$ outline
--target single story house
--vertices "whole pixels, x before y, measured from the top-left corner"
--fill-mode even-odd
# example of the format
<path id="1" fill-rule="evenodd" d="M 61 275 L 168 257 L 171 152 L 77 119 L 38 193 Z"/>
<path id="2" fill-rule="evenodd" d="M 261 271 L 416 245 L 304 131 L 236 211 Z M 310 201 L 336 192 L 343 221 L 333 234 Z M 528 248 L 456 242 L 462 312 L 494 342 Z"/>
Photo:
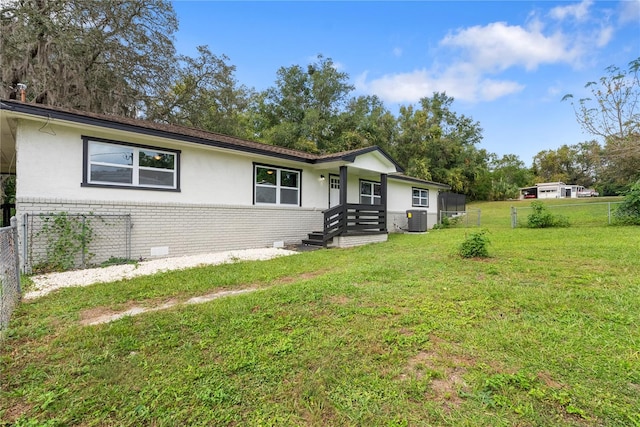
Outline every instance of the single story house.
<path id="1" fill-rule="evenodd" d="M 520 199 L 530 199 L 535 198 L 539 199 L 560 198 L 575 198 L 580 197 L 585 190 L 584 186 L 567 184 L 560 182 L 550 182 L 548 183 L 538 183 L 531 187 L 520 188 Z"/>
<path id="2" fill-rule="evenodd" d="M 339 153 L 318 155 L 186 127 L 162 124 L 127 118 L 90 113 L 11 100 L 1 100 L 0 105 L 0 135 L 1 173 L 16 175 L 16 212 L 24 245 L 31 247 L 38 233 L 29 230 L 27 218 L 52 213 L 106 215 L 127 215 L 131 219 L 127 254 L 131 259 L 189 255 L 209 252 L 306 243 L 310 244 L 346 246 L 386 240 L 388 232 L 401 232 L 408 227 L 408 210 L 424 211 L 429 229 L 437 222 L 438 192 L 449 190 L 447 185 L 406 176 L 396 161 L 376 146 Z M 23 248 L 22 257 L 29 258 L 29 252 Z"/>

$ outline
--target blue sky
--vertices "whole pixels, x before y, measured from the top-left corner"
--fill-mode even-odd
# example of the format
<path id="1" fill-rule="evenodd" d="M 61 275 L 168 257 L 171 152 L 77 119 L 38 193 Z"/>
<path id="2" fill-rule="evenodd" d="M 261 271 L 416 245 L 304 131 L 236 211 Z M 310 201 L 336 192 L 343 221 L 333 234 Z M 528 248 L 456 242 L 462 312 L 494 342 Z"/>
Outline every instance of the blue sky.
<path id="1" fill-rule="evenodd" d="M 640 0 L 604 1 L 356 1 L 352 2 L 334 1 L 319 2 L 301 1 L 178 1 L 173 2 L 180 24 L 175 43 L 179 53 L 196 56 L 196 45 L 208 45 L 213 54 L 229 56 L 229 64 L 236 66 L 236 79 L 244 85 L 260 91 L 274 85 L 278 68 L 313 63 L 318 54 L 331 58 L 339 69 L 349 75 L 357 90 L 352 95 L 377 95 L 395 115 L 400 105 L 416 105 L 421 98 L 441 91 L 454 98 L 453 111 L 473 118 L 483 129 L 483 140 L 477 147 L 499 155 L 516 154 L 528 167 L 538 152 L 594 139 L 580 130 L 570 103 L 560 101 L 565 94 L 572 93 L 578 98 L 587 95 L 584 85 L 605 75 L 605 68 L 613 64 L 625 69 L 628 63 L 640 56 Z"/>

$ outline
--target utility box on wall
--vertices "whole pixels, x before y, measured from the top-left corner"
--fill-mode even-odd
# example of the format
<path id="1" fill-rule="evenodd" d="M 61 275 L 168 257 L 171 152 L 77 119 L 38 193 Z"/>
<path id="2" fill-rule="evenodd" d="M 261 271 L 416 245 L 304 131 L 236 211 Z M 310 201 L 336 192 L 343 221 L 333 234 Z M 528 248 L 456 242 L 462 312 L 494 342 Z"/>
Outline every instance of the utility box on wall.
<path id="1" fill-rule="evenodd" d="M 408 232 L 423 232 L 427 231 L 427 212 L 424 210 L 409 210 L 406 212 L 408 221 Z"/>

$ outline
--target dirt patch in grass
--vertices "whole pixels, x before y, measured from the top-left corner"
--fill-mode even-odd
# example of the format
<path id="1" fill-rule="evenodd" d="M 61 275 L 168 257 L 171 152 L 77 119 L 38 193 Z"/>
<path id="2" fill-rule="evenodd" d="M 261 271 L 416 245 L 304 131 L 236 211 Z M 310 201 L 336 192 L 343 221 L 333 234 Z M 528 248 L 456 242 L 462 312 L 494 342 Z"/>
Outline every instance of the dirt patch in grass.
<path id="1" fill-rule="evenodd" d="M 181 305 L 198 304 L 208 302 L 218 298 L 256 291 L 256 290 L 270 288 L 260 285 L 254 285 L 238 289 L 217 289 L 216 291 L 202 295 L 192 297 L 186 300 L 177 298 L 159 301 L 155 300 L 139 301 L 133 301 L 124 304 L 124 309 L 118 311 L 105 307 L 95 307 L 84 310 L 80 312 L 80 325 L 87 326 L 108 323 L 129 316 L 134 316 L 145 313 L 167 309 Z M 310 272 L 294 276 L 289 276 L 278 279 L 274 284 L 289 284 L 297 281 L 311 279 L 322 275 L 326 271 L 320 271 Z"/>
<path id="2" fill-rule="evenodd" d="M 143 306 L 135 305 L 135 303 L 126 304 L 129 308 L 125 310 L 116 312 L 110 309 L 103 307 L 97 307 L 85 310 L 80 313 L 80 321 L 81 325 L 86 326 L 96 325 L 111 322 L 129 316 L 135 316 L 140 314 L 168 309 L 179 305 L 200 304 L 222 297 L 255 291 L 258 288 L 247 288 L 235 290 L 223 290 L 199 296 L 193 297 L 185 301 L 174 299 L 165 300 L 163 303 L 150 306 L 149 305 Z"/>
<path id="3" fill-rule="evenodd" d="M 313 279 L 322 275 L 326 273 L 329 270 L 317 270 L 319 271 L 307 272 L 303 273 L 293 276 L 286 276 L 279 279 L 274 282 L 274 284 L 290 284 L 298 281 L 307 280 Z"/>
<path id="4" fill-rule="evenodd" d="M 338 305 L 343 305 L 349 303 L 352 299 L 348 297 L 343 295 L 337 295 L 335 296 L 331 296 L 328 300 L 330 303 Z"/>
<path id="5" fill-rule="evenodd" d="M 434 398 L 442 403 L 444 409 L 448 412 L 460 406 L 462 402 L 462 399 L 457 392 L 467 387 L 462 377 L 466 372 L 465 368 L 456 367 L 456 368 L 445 370 L 445 377 L 441 379 L 436 379 L 432 380 L 431 385 Z"/>
<path id="6" fill-rule="evenodd" d="M 0 423 L 4 422 L 8 422 L 8 425 L 13 425 L 12 423 L 16 422 L 23 414 L 31 412 L 33 408 L 33 405 L 17 400 L 12 399 L 13 403 L 7 407 L 6 411 L 3 414 L 1 410 L 0 412 L 1 418 Z M 0 424 L 1 425 L 5 424 Z"/>
<path id="7" fill-rule="evenodd" d="M 448 412 L 460 406 L 463 400 L 459 395 L 459 391 L 467 391 L 468 387 L 463 378 L 469 367 L 476 365 L 472 359 L 453 354 L 442 345 L 443 341 L 433 336 L 434 349 L 427 351 L 422 351 L 407 361 L 399 380 L 406 380 L 410 378 L 422 379 L 427 374 L 433 377 L 430 382 L 430 389 L 425 396 L 441 403 L 444 410 Z"/>
<path id="8" fill-rule="evenodd" d="M 537 378 L 546 386 L 550 388 L 557 389 L 567 388 L 566 387 L 565 385 L 559 382 L 554 380 L 548 372 L 540 372 L 537 374 Z"/>
<path id="9" fill-rule="evenodd" d="M 132 301 L 122 304 L 118 304 L 118 309 L 114 309 L 104 306 L 94 307 L 82 310 L 79 315 L 79 320 L 81 324 L 85 326 L 93 322 L 98 319 L 105 319 L 111 316 L 116 316 L 119 314 L 127 312 L 133 312 L 151 309 L 165 305 L 174 305 L 181 302 L 177 299 L 174 298 L 162 300 L 154 299 L 142 301 Z"/>

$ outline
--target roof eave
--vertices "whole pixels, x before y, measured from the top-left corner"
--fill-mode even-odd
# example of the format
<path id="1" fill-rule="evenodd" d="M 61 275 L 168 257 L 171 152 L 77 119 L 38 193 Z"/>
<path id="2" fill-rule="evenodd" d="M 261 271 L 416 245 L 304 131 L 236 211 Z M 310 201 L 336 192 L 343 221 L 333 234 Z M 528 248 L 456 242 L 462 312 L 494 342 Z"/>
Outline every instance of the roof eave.
<path id="1" fill-rule="evenodd" d="M 401 174 L 392 174 L 388 176 L 391 178 L 411 182 L 419 184 L 427 185 L 440 188 L 447 190 L 451 190 L 451 186 L 447 184 L 430 181 L 425 180 L 405 175 Z"/>
<path id="2" fill-rule="evenodd" d="M 0 109 L 17 113 L 70 122 L 128 132 L 137 133 L 149 136 L 167 138 L 185 142 L 189 142 L 213 147 L 245 152 L 313 164 L 317 160 L 312 156 L 308 156 L 303 152 L 299 155 L 274 151 L 257 147 L 252 147 L 211 139 L 199 137 L 182 133 L 159 129 L 128 123 L 124 123 L 106 118 L 88 116 L 60 110 L 45 108 L 40 108 L 36 105 L 23 103 L 8 103 L 1 100 Z"/>

